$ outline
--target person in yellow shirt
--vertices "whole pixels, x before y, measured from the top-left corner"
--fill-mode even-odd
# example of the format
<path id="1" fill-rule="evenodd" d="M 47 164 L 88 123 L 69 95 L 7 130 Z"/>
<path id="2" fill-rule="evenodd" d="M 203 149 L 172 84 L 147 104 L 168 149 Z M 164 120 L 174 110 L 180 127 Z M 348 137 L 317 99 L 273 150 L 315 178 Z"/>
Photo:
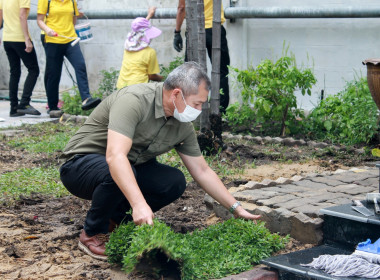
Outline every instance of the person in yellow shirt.
<path id="1" fill-rule="evenodd" d="M 79 14 L 76 0 L 39 0 L 37 11 L 37 22 L 39 26 L 45 33 L 45 42 L 47 81 L 46 87 L 50 117 L 58 117 L 63 112 L 58 108 L 59 94 L 59 84 L 61 76 L 63 61 L 65 56 L 74 68 L 78 86 L 82 101 L 82 110 L 88 110 L 97 106 L 101 101 L 100 99 L 91 97 L 89 90 L 88 80 L 85 62 L 79 44 L 71 44 L 77 37 L 74 26 L 76 19 Z"/>
<path id="2" fill-rule="evenodd" d="M 39 68 L 36 53 L 31 39 L 29 34 L 27 20 L 30 8 L 30 0 L 0 0 L 0 24 L 4 19 L 3 42 L 4 48 L 8 58 L 10 67 L 9 93 L 10 103 L 10 117 L 15 117 L 27 114 L 36 115 L 40 115 L 41 113 L 30 105 L 32 93 L 39 75 Z M 18 87 L 21 74 L 21 67 L 20 60 L 27 67 L 28 73 L 24 85 L 22 97 L 19 104 L 18 93 Z"/>
<path id="3" fill-rule="evenodd" d="M 226 31 L 223 25 L 225 19 L 222 5 L 221 20 L 221 50 L 220 73 L 220 89 L 222 89 L 223 93 L 220 98 L 221 113 L 225 113 L 226 109 L 229 104 L 229 95 L 228 72 L 229 74 L 228 66 L 230 63 L 230 59 L 227 40 L 226 35 Z M 213 0 L 204 0 L 205 31 L 206 33 L 206 46 L 209 57 L 211 61 L 212 49 L 212 36 L 213 14 Z M 174 38 L 173 43 L 174 49 L 178 52 L 182 51 L 183 46 L 183 42 L 181 34 L 181 27 L 185 17 L 185 0 L 179 0 L 178 9 L 177 8 L 176 27 L 174 33 Z M 185 53 L 185 61 L 187 61 L 187 57 Z"/>
<path id="4" fill-rule="evenodd" d="M 118 89 L 135 84 L 146 83 L 150 80 L 155 81 L 160 81 L 164 78 L 158 74 L 160 71 L 155 50 L 149 46 L 152 39 L 157 37 L 161 34 L 161 30 L 151 25 L 149 21 L 154 15 L 156 7 L 150 7 L 148 11 L 148 15 L 146 18 L 138 17 L 131 23 L 132 31 L 128 33 L 124 47 L 125 47 L 122 64 L 117 84 L 117 89 Z"/>

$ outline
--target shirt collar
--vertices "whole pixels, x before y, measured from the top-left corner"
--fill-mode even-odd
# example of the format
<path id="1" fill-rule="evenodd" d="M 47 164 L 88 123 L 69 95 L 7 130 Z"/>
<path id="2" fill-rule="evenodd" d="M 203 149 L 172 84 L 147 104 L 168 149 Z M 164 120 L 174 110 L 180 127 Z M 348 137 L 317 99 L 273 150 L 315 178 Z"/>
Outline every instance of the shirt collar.
<path id="1" fill-rule="evenodd" d="M 165 117 L 165 115 L 163 107 L 163 83 L 159 83 L 156 88 L 155 93 L 155 118 L 157 119 L 163 117 Z"/>

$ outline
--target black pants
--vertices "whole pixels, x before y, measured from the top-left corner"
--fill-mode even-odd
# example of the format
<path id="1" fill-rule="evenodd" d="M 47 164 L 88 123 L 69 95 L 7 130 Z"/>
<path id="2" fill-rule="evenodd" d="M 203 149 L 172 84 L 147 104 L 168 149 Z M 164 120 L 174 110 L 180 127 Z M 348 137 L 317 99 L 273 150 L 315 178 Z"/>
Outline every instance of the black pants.
<path id="1" fill-rule="evenodd" d="M 49 110 L 58 110 L 59 92 L 59 87 L 64 57 L 67 58 L 74 69 L 79 91 L 82 101 L 91 97 L 89 90 L 88 80 L 86 66 L 83 55 L 81 51 L 79 43 L 73 46 L 72 47 L 70 42 L 65 44 L 45 43 L 46 61 L 47 81 L 47 89 L 46 87 Z"/>
<path id="2" fill-rule="evenodd" d="M 109 218 L 119 224 L 126 216 L 126 212 L 131 208 L 127 200 L 112 178 L 104 155 L 96 154 L 89 154 L 87 155 L 77 155 L 71 160 L 62 165 L 60 169 L 61 179 L 64 185 L 68 190 L 72 194 L 83 199 L 92 200 L 92 204 L 87 214 L 84 228 L 89 237 L 99 233 L 108 233 Z M 171 203 L 182 195 L 186 187 L 185 177 L 181 171 L 175 168 L 161 164 L 154 159 L 142 164 L 136 166 L 132 166 L 137 182 L 148 204 L 154 212 Z"/>
<path id="3" fill-rule="evenodd" d="M 47 84 L 48 74 L 46 66 L 46 59 L 45 60 L 45 65 L 44 80 L 45 92 L 47 92 Z M 45 54 L 45 58 L 48 58 L 46 56 L 46 49 L 45 34 L 41 34 L 40 38 L 41 40 L 42 45 L 44 49 Z"/>
<path id="4" fill-rule="evenodd" d="M 28 53 L 24 50 L 26 49 L 25 42 L 12 42 L 4 41 L 4 47 L 9 61 L 10 69 L 9 92 L 10 103 L 11 107 L 11 113 L 16 112 L 18 106 L 23 107 L 29 104 L 31 99 L 32 93 L 38 78 L 39 74 L 39 68 L 36 53 L 34 47 L 32 52 Z M 28 70 L 28 74 L 25 81 L 21 100 L 19 105 L 18 94 L 18 87 L 21 75 L 21 60 Z"/>
<path id="5" fill-rule="evenodd" d="M 226 31 L 224 27 L 225 26 L 221 26 L 221 50 L 220 73 L 220 88 L 223 92 L 223 95 L 220 95 L 220 99 L 221 113 L 225 113 L 226 109 L 229 104 L 229 89 L 228 76 L 229 72 L 228 65 L 230 65 L 230 59 L 227 39 L 226 36 Z M 207 28 L 209 29 L 205 29 L 206 35 L 206 45 L 208 56 L 212 62 L 212 28 Z M 185 54 L 185 61 L 187 61 L 187 54 Z"/>

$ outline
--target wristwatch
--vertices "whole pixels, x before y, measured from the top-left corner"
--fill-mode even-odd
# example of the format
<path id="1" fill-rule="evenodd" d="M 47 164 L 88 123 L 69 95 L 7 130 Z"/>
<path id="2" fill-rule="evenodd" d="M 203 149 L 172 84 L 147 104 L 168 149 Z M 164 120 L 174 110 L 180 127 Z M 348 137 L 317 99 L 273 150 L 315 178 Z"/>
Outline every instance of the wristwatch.
<path id="1" fill-rule="evenodd" d="M 238 201 L 236 201 L 229 209 L 229 211 L 233 214 L 238 206 L 241 206 L 241 203 Z"/>

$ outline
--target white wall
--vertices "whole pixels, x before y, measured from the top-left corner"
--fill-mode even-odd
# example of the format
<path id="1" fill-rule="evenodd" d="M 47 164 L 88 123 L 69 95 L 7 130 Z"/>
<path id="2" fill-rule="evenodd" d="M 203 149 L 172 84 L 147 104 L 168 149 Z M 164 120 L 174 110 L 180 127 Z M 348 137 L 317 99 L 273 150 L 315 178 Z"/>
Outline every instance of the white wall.
<path id="1" fill-rule="evenodd" d="M 310 66 L 314 65 L 314 72 L 318 80 L 312 91 L 312 98 L 299 96 L 299 103 L 308 110 L 317 100 L 323 88 L 327 95 L 336 93 L 344 87 L 345 81 L 353 79 L 356 74 L 366 76 L 366 70 L 360 61 L 372 57 L 380 57 L 380 36 L 378 36 L 380 28 L 380 19 L 375 19 L 237 19 L 235 23 L 226 20 L 226 27 L 231 59 L 231 65 L 244 69 L 251 65 L 255 66 L 263 59 L 275 59 L 281 57 L 284 40 L 290 47 L 290 51 L 296 55 L 297 63 Z M 91 27 L 94 37 L 92 41 L 82 43 L 81 47 L 86 61 L 91 90 L 96 90 L 100 79 L 99 70 L 114 68 L 119 69 L 121 64 L 125 37 L 130 28 L 131 20 L 91 20 Z M 377 0 L 330 0 L 311 0 L 307 1 L 295 0 L 238 0 L 236 6 L 273 7 L 306 6 L 310 7 L 333 6 L 372 6 L 378 9 L 380 5 Z M 177 0 L 163 0 L 159 1 L 149 0 L 134 1 L 130 0 L 99 0 L 97 1 L 83 1 L 83 9 L 96 10 L 146 8 L 150 5 L 155 5 L 160 8 L 177 8 Z M 167 65 L 178 54 L 172 47 L 173 32 L 175 24 L 175 19 L 153 19 L 153 24 L 163 30 L 163 34 L 152 42 L 152 47 L 156 49 L 159 63 Z M 43 82 L 43 73 L 45 62 L 44 54 L 39 37 L 39 28 L 33 19 L 29 24 L 40 64 L 41 72 L 35 91 L 44 91 Z M 8 62 L 3 48 L 0 48 L 0 90 L 6 90 L 8 86 L 9 73 Z M 60 86 L 62 90 L 71 88 L 72 84 L 64 69 Z M 231 81 L 232 102 L 238 100 L 238 92 Z M 36 11 L 37 0 L 32 0 L 32 10 Z M 229 0 L 223 0 L 225 7 L 229 6 Z M 22 82 L 27 69 L 23 69 Z M 182 34 L 184 38 L 184 26 Z"/>

